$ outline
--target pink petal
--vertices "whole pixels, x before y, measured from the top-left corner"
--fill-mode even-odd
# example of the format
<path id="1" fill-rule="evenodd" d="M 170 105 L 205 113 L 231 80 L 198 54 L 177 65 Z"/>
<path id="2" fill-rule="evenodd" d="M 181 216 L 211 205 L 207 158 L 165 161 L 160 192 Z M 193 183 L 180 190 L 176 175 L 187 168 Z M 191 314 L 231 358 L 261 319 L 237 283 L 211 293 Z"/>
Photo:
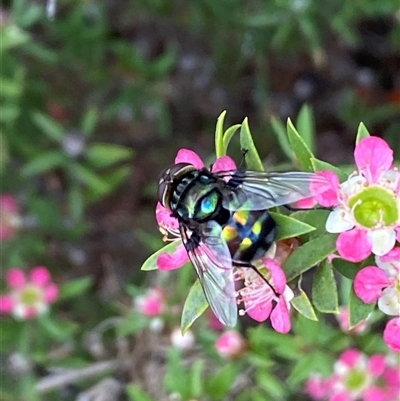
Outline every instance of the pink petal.
<path id="1" fill-rule="evenodd" d="M 308 198 L 306 198 L 295 202 L 295 207 L 301 209 L 309 209 L 313 208 L 316 204 L 317 203 L 315 199 L 312 197 Z"/>
<path id="2" fill-rule="evenodd" d="M 0 196 L 0 208 L 8 213 L 13 214 L 17 214 L 19 210 L 18 204 L 17 203 L 14 197 L 10 194 L 4 194 Z"/>
<path id="3" fill-rule="evenodd" d="M 335 394 L 329 398 L 329 401 L 352 401 L 353 399 L 350 395 L 344 392 L 340 392 Z"/>
<path id="4" fill-rule="evenodd" d="M 14 308 L 14 301 L 12 297 L 7 295 L 3 295 L 1 296 L 0 297 L 0 313 L 8 314 L 12 312 Z"/>
<path id="5" fill-rule="evenodd" d="M 268 258 L 264 258 L 263 260 L 263 264 L 267 267 L 270 272 L 272 276 L 273 287 L 277 293 L 281 294 L 284 292 L 286 284 L 286 277 L 284 272 L 282 268 L 272 259 Z"/>
<path id="6" fill-rule="evenodd" d="M 189 261 L 189 257 L 183 244 L 178 245 L 178 246 L 173 254 L 169 254 L 165 252 L 159 255 L 157 259 L 157 265 L 160 270 L 171 270 L 176 269 L 181 267 Z"/>
<path id="7" fill-rule="evenodd" d="M 362 139 L 356 146 L 354 156 L 356 164 L 359 170 L 366 174 L 366 177 L 369 181 L 376 182 L 384 171 L 390 169 L 393 163 L 393 151 L 383 139 L 374 136 L 370 136 Z"/>
<path id="8" fill-rule="evenodd" d="M 18 289 L 24 287 L 26 283 L 26 279 L 25 272 L 22 270 L 17 268 L 13 268 L 8 271 L 6 280 L 10 288 Z"/>
<path id="9" fill-rule="evenodd" d="M 342 353 L 339 359 L 340 362 L 347 366 L 351 368 L 355 365 L 362 356 L 361 352 L 355 349 L 348 349 Z"/>
<path id="10" fill-rule="evenodd" d="M 368 370 L 371 374 L 372 376 L 377 377 L 382 375 L 384 371 L 386 366 L 386 362 L 385 357 L 384 355 L 377 354 L 370 356 L 368 363 Z"/>
<path id="11" fill-rule="evenodd" d="M 52 303 L 54 302 L 58 299 L 59 291 L 57 284 L 51 283 L 50 284 L 46 286 L 44 293 L 44 298 L 47 303 Z"/>
<path id="12" fill-rule="evenodd" d="M 269 303 L 264 303 L 260 305 L 255 306 L 250 309 L 246 310 L 246 312 L 252 319 L 257 321 L 260 322 L 267 320 L 270 315 L 272 307 L 272 302 L 267 302 Z M 244 300 L 245 307 L 250 307 L 250 305 L 246 305 L 246 301 Z"/>
<path id="13" fill-rule="evenodd" d="M 40 287 L 44 286 L 50 281 L 51 277 L 50 273 L 47 268 L 42 266 L 37 266 L 39 267 L 35 267 L 31 270 L 30 277 L 31 281 L 35 284 Z"/>
<path id="14" fill-rule="evenodd" d="M 398 262 L 400 265 L 400 247 L 396 247 L 384 255 L 379 257 L 380 261 L 384 263 L 391 263 Z"/>
<path id="15" fill-rule="evenodd" d="M 336 205 L 339 203 L 337 194 L 340 189 L 340 182 L 337 174 L 331 171 L 321 171 L 316 173 L 317 176 L 321 176 L 326 179 L 326 183 L 322 184 L 317 181 L 311 181 L 311 191 L 317 202 L 321 205 L 325 207 L 331 207 Z"/>
<path id="16" fill-rule="evenodd" d="M 31 306 L 27 306 L 25 310 L 25 314 L 24 317 L 26 319 L 32 319 L 36 317 L 39 313 L 37 309 L 35 307 Z"/>
<path id="17" fill-rule="evenodd" d="M 170 230 L 173 231 L 178 231 L 179 229 L 179 224 L 177 219 L 171 216 L 171 211 L 170 211 L 163 206 L 158 202 L 156 208 L 156 218 L 157 222 L 160 227 L 165 227 Z"/>
<path id="18" fill-rule="evenodd" d="M 361 230 L 355 228 L 351 230 L 340 233 L 337 240 L 336 245 L 339 254 L 342 258 L 351 262 L 359 262 L 367 258 L 371 253 L 372 249 L 372 245 L 369 240 L 367 235 L 367 231 Z"/>
<path id="19" fill-rule="evenodd" d="M 185 148 L 183 148 L 179 150 L 175 159 L 175 163 L 188 163 L 193 165 L 196 169 L 200 169 L 204 167 L 204 164 L 200 157 L 193 151 Z"/>
<path id="20" fill-rule="evenodd" d="M 389 285 L 389 280 L 385 272 L 381 269 L 373 266 L 369 266 L 360 270 L 357 274 L 354 281 L 354 289 L 356 294 L 363 302 L 368 303 L 373 303 L 377 301 L 380 297 L 382 293 L 382 289 Z"/>
<path id="21" fill-rule="evenodd" d="M 12 226 L 7 225 L 3 223 L 0 226 L 0 242 L 3 241 L 4 241 L 13 236 L 16 230 L 14 230 L 16 229 Z"/>
<path id="22" fill-rule="evenodd" d="M 388 346 L 390 348 L 395 351 L 400 352 L 400 318 L 394 318 L 389 321 L 386 326 L 384 330 L 383 337 L 384 340 Z"/>
<path id="23" fill-rule="evenodd" d="M 228 156 L 223 156 L 219 158 L 218 158 L 214 164 L 213 163 L 212 170 L 214 172 L 222 171 L 226 171 L 237 170 L 236 165 L 234 161 Z"/>
<path id="24" fill-rule="evenodd" d="M 386 401 L 390 399 L 389 397 L 388 399 L 386 392 L 382 389 L 375 386 L 370 386 L 370 387 L 366 389 L 363 397 L 363 401 Z"/>
<path id="25" fill-rule="evenodd" d="M 282 296 L 273 310 L 270 317 L 271 322 L 272 326 L 276 331 L 281 333 L 285 333 L 289 332 L 291 328 L 291 324 L 289 311 L 286 303 Z"/>

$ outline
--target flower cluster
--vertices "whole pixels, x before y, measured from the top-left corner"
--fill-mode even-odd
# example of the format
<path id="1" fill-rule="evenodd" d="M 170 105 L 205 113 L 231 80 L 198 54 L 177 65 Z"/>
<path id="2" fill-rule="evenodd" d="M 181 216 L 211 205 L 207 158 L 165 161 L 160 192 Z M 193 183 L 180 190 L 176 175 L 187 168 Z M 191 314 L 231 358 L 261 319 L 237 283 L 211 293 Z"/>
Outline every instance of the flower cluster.
<path id="1" fill-rule="evenodd" d="M 400 242 L 400 173 L 393 165 L 393 151 L 383 139 L 371 136 L 362 139 L 356 146 L 354 156 L 358 171 L 354 173 L 344 182 L 340 184 L 338 176 L 334 172 L 328 171 L 322 173 L 330 184 L 330 189 L 315 197 L 322 206 L 329 207 L 334 207 L 326 222 L 326 231 L 339 234 L 337 241 L 337 251 L 342 258 L 352 262 L 359 262 L 365 259 L 372 253 L 378 256 L 382 256 L 388 253 L 395 245 L 396 239 Z"/>
<path id="2" fill-rule="evenodd" d="M 391 356 L 385 356 L 380 354 L 376 354 L 369 357 L 356 349 L 351 349 L 344 351 L 334 365 L 333 373 L 330 377 L 324 378 L 318 374 L 315 374 L 307 381 L 305 390 L 310 397 L 315 400 L 342 401 L 393 401 L 398 398 L 400 387 L 400 370 L 399 363 Z"/>
<path id="3" fill-rule="evenodd" d="M 357 274 L 354 281 L 354 288 L 355 292 L 360 299 L 366 303 L 373 303 L 377 302 L 379 308 L 384 314 L 396 317 L 389 321 L 384 332 L 384 339 L 388 346 L 393 350 L 400 351 L 400 247 L 396 247 L 384 256 L 377 256 L 375 259 L 376 266 L 368 266 L 360 270 Z"/>
<path id="4" fill-rule="evenodd" d="M 49 272 L 45 267 L 39 266 L 33 268 L 28 276 L 22 269 L 10 269 L 7 273 L 6 281 L 11 290 L 9 294 L 0 296 L 0 313 L 7 314 L 11 314 L 16 318 L 21 320 L 30 319 L 47 312 L 50 304 L 56 301 L 58 297 L 58 288 L 56 284 L 51 281 L 51 277 Z"/>

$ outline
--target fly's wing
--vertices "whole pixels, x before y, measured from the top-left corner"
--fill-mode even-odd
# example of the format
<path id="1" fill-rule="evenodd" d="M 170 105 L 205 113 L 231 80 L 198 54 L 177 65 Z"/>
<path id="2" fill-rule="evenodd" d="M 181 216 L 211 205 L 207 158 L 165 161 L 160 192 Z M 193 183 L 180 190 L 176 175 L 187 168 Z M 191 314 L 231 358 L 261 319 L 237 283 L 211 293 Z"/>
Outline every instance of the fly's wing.
<path id="1" fill-rule="evenodd" d="M 276 173 L 249 171 L 230 171 L 214 173 L 225 181 L 224 188 L 223 206 L 229 210 L 236 210 L 240 209 L 249 210 L 261 210 L 273 207 L 290 204 L 312 196 L 311 184 L 315 187 L 326 185 L 327 181 L 322 177 L 314 173 L 300 172 L 292 172 Z"/>
<path id="2" fill-rule="evenodd" d="M 232 327 L 236 325 L 237 319 L 237 307 L 232 263 L 231 256 L 227 245 L 221 234 L 221 226 L 213 220 L 205 223 L 201 231 L 191 231 L 181 224 L 180 229 L 182 239 L 191 261 L 194 266 L 200 282 L 202 285 L 206 298 L 213 312 L 216 316 L 224 325 Z"/>

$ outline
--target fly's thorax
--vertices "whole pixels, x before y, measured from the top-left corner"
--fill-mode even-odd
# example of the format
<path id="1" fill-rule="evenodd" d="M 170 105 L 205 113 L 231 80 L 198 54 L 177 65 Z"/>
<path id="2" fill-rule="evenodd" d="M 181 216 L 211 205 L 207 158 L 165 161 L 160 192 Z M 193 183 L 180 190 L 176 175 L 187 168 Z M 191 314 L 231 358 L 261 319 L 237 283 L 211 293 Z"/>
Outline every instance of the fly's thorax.
<path id="1" fill-rule="evenodd" d="M 188 221 L 203 222 L 215 218 L 218 214 L 222 204 L 222 195 L 219 189 L 219 181 L 211 173 L 206 170 L 198 170 L 193 176 L 182 182 L 178 185 L 171 199 L 171 209 L 182 219 Z"/>

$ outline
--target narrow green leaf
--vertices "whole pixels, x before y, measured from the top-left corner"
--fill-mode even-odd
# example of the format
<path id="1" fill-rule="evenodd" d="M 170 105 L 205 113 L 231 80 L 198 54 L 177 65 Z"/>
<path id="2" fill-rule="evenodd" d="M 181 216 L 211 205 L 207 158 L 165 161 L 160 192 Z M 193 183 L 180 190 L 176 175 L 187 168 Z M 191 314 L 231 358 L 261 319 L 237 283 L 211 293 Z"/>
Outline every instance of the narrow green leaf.
<path id="1" fill-rule="evenodd" d="M 68 193 L 69 209 L 71 218 L 73 222 L 77 222 L 81 220 L 82 219 L 85 206 L 85 202 L 82 191 L 81 190 L 78 185 L 72 185 Z"/>
<path id="2" fill-rule="evenodd" d="M 326 233 L 326 222 L 330 212 L 329 210 L 315 209 L 309 210 L 303 210 L 294 212 L 291 217 L 301 221 L 304 223 L 314 227 L 314 231 L 309 232 L 307 236 L 308 240 L 316 238 Z"/>
<path id="3" fill-rule="evenodd" d="M 241 148 L 247 151 L 245 158 L 247 166 L 249 170 L 260 171 L 264 171 L 264 168 L 253 140 L 250 130 L 247 117 L 246 117 L 243 122 L 241 126 L 240 135 L 240 140 Z"/>
<path id="4" fill-rule="evenodd" d="M 205 384 L 206 386 L 206 393 L 213 396 L 213 400 L 220 400 L 227 396 L 227 392 L 231 389 L 236 377 L 237 373 L 236 369 L 237 365 L 235 364 L 227 363 L 215 372 L 215 374 L 209 377 Z"/>
<path id="5" fill-rule="evenodd" d="M 300 293 L 294 297 L 291 301 L 291 303 L 296 310 L 305 317 L 310 320 L 317 321 L 318 321 L 318 319 L 314 309 L 306 293 L 302 290 L 300 290 Z"/>
<path id="6" fill-rule="evenodd" d="M 38 319 L 40 325 L 47 333 L 50 337 L 58 341 L 63 342 L 65 341 L 74 334 L 79 327 L 77 323 L 70 321 L 66 321 L 56 320 L 48 315 L 41 315 Z"/>
<path id="7" fill-rule="evenodd" d="M 315 266 L 336 250 L 336 241 L 337 235 L 327 233 L 304 244 L 294 251 L 285 262 L 283 267 L 288 281 L 289 281 Z"/>
<path id="8" fill-rule="evenodd" d="M 154 401 L 154 399 L 136 385 L 134 384 L 128 384 L 125 388 L 126 393 L 129 398 L 130 401 L 139 401 L 137 400 L 144 401 Z"/>
<path id="9" fill-rule="evenodd" d="M 64 284 L 61 288 L 59 300 L 64 300 L 78 297 L 82 295 L 92 286 L 93 282 L 92 277 L 84 277 L 82 278 L 70 280 Z"/>
<path id="10" fill-rule="evenodd" d="M 171 254 L 175 251 L 177 247 L 182 242 L 177 240 L 178 241 L 173 241 L 168 244 L 148 257 L 141 267 L 141 270 L 146 271 L 154 270 L 158 269 L 157 262 L 157 260 L 160 254 L 165 253 Z"/>
<path id="11" fill-rule="evenodd" d="M 58 151 L 51 151 L 42 154 L 38 156 L 30 161 L 22 168 L 21 173 L 24 177 L 29 177 L 47 172 L 57 167 L 65 166 L 68 162 L 68 161 L 65 155 Z"/>
<path id="12" fill-rule="evenodd" d="M 274 116 L 271 119 L 271 124 L 274 131 L 276 135 L 281 149 L 288 159 L 294 161 L 295 159 L 294 154 L 291 147 L 288 139 L 286 127 L 285 126 L 280 119 Z"/>
<path id="13" fill-rule="evenodd" d="M 312 108 L 306 104 L 304 104 L 300 111 L 296 121 L 297 130 L 300 135 L 309 149 L 313 153 L 315 149 L 315 123 Z"/>
<path id="14" fill-rule="evenodd" d="M 57 122 L 46 115 L 39 112 L 35 112 L 32 116 L 33 120 L 38 127 L 46 135 L 51 139 L 57 142 L 61 143 L 63 140 L 65 135 L 65 131 L 62 125 Z"/>
<path id="15" fill-rule="evenodd" d="M 223 136 L 224 130 L 224 122 L 226 114 L 226 110 L 224 110 L 220 115 L 217 120 L 216 128 L 215 133 L 215 143 L 216 159 L 225 155 L 224 150 Z"/>
<path id="16" fill-rule="evenodd" d="M 197 359 L 193 364 L 191 368 L 191 375 L 190 379 L 191 385 L 191 394 L 195 399 L 199 399 L 203 393 L 204 389 L 203 387 L 204 385 L 203 375 L 204 367 L 204 363 L 205 361 L 201 359 Z"/>
<path id="17" fill-rule="evenodd" d="M 237 124 L 228 128 L 225 132 L 223 136 L 223 145 L 224 155 L 226 155 L 229 144 L 233 136 L 236 132 L 241 126 L 241 124 Z"/>
<path id="18" fill-rule="evenodd" d="M 202 315 L 209 305 L 205 297 L 204 292 L 201 285 L 199 280 L 196 280 L 195 284 L 191 288 L 185 302 L 181 318 L 181 330 L 183 334 L 188 330 L 197 319 L 199 317 Z"/>
<path id="19" fill-rule="evenodd" d="M 92 190 L 97 193 L 104 194 L 109 190 L 109 184 L 104 180 L 85 166 L 78 164 L 73 165 L 69 166 L 72 172 L 77 179 L 88 186 Z"/>
<path id="20" fill-rule="evenodd" d="M 317 310 L 324 313 L 338 313 L 338 299 L 337 284 L 333 272 L 331 264 L 326 260 L 317 267 L 313 277 L 312 293 L 312 297 L 313 303 Z"/>
<path id="21" fill-rule="evenodd" d="M 88 137 L 92 135 L 95 129 L 99 116 L 98 110 L 96 107 L 92 107 L 85 113 L 81 126 L 82 132 Z"/>
<path id="22" fill-rule="evenodd" d="M 329 163 L 318 159 L 313 157 L 312 159 L 311 157 L 311 161 L 313 168 L 314 171 L 323 171 L 327 170 L 335 172 L 338 176 L 340 181 L 344 181 L 347 177 L 347 175 L 344 171 L 337 167 L 332 165 Z"/>
<path id="23" fill-rule="evenodd" d="M 370 136 L 369 132 L 363 122 L 361 122 L 358 127 L 358 129 L 356 139 L 356 144 L 358 144 L 362 139 Z"/>
<path id="24" fill-rule="evenodd" d="M 366 319 L 373 310 L 375 306 L 375 303 L 367 304 L 363 302 L 360 298 L 358 298 L 354 291 L 352 286 L 350 291 L 349 308 L 349 323 L 350 329 L 352 328 L 362 321 Z"/>
<path id="25" fill-rule="evenodd" d="M 315 227 L 300 221 L 292 217 L 284 215 L 278 213 L 270 212 L 271 215 L 277 224 L 278 229 L 277 232 L 277 240 L 280 240 L 299 236 L 310 232 L 315 230 Z"/>
<path id="26" fill-rule="evenodd" d="M 301 168 L 306 171 L 313 171 L 313 167 L 310 159 L 314 157 L 312 153 L 301 136 L 299 134 L 294 126 L 292 122 L 289 118 L 287 122 L 287 131 L 290 144 L 292 149 Z"/>
<path id="27" fill-rule="evenodd" d="M 87 156 L 88 160 L 94 167 L 99 168 L 103 168 L 111 166 L 116 163 L 122 162 L 132 157 L 133 153 L 133 150 L 127 147 L 109 143 L 95 143 L 90 146 L 87 151 Z"/>

